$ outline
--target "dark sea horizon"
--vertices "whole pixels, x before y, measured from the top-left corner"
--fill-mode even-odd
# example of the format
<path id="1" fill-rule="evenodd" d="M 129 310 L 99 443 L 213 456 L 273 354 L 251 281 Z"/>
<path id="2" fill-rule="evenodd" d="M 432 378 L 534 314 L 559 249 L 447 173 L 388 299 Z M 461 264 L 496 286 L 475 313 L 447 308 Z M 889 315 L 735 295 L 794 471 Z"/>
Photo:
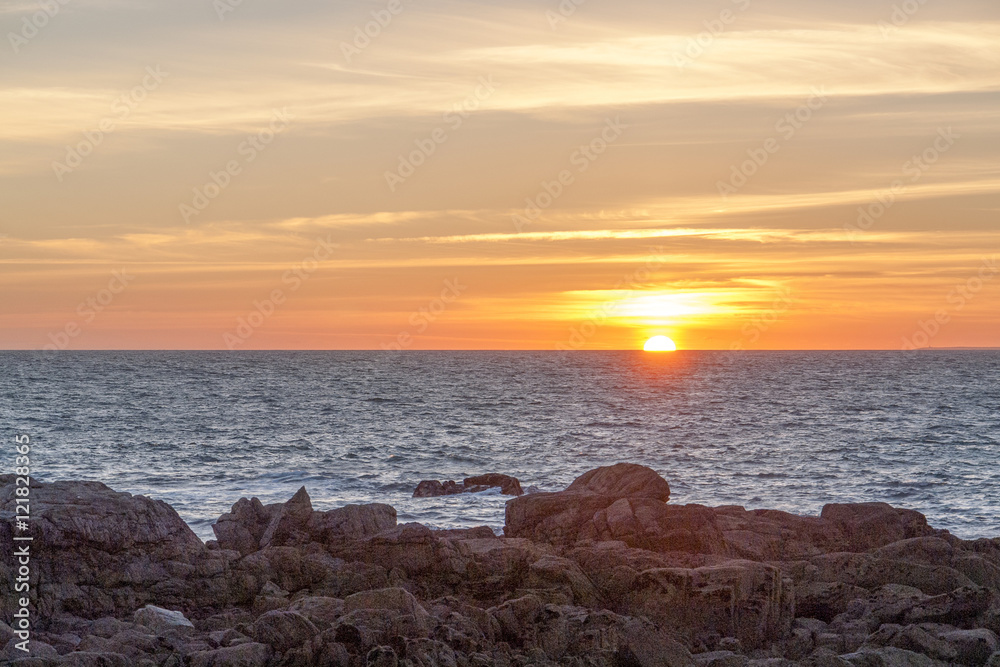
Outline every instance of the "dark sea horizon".
<path id="1" fill-rule="evenodd" d="M 356 502 L 383 502 L 396 506 L 400 521 L 419 521 L 435 527 L 502 526 L 505 497 L 493 492 L 436 498 L 410 498 L 419 480 L 454 479 L 489 472 L 507 473 L 542 491 L 560 490 L 588 469 L 625 460 L 650 466 L 670 481 L 673 504 L 741 505 L 815 515 L 829 502 L 881 501 L 925 512 L 931 524 L 965 538 L 1000 537 L 1000 350 L 931 350 L 916 353 L 893 351 L 684 351 L 666 354 L 634 352 L 391 352 L 369 351 L 198 352 L 176 351 L 0 352 L 0 419 L 9 447 L 5 472 L 13 472 L 13 436 L 24 433 L 32 438 L 33 475 L 39 480 L 88 479 L 169 502 L 203 539 L 212 538 L 211 523 L 242 496 L 258 496 L 264 503 L 285 501 L 304 484 L 318 510 Z"/>

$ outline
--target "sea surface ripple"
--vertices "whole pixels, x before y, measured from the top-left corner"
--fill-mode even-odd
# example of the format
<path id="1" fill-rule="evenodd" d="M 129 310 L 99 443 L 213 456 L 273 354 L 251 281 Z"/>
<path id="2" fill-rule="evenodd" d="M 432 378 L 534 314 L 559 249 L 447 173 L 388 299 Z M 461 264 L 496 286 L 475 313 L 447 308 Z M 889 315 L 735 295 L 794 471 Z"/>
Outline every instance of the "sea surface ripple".
<path id="1" fill-rule="evenodd" d="M 729 504 L 815 514 L 828 502 L 883 501 L 925 512 L 932 524 L 964 537 L 1000 536 L 1000 353 L 989 351 L 927 351 L 923 352 L 684 352 L 660 355 L 631 352 L 123 352 L 0 352 L 0 419 L 8 446 L 6 472 L 13 471 L 13 437 L 20 432 L 32 436 L 33 473 L 41 480 L 88 479 L 169 502 L 203 539 L 212 538 L 211 524 L 241 496 L 258 496 L 264 503 L 284 501 L 305 484 L 317 510 L 358 502 L 385 502 L 396 506 L 400 519 L 442 527 L 502 526 L 505 497 L 493 492 L 427 499 L 409 497 L 422 479 L 456 479 L 487 472 L 504 472 L 542 490 L 559 490 L 584 471 L 623 460 L 650 465 L 670 481 L 674 503 Z"/>

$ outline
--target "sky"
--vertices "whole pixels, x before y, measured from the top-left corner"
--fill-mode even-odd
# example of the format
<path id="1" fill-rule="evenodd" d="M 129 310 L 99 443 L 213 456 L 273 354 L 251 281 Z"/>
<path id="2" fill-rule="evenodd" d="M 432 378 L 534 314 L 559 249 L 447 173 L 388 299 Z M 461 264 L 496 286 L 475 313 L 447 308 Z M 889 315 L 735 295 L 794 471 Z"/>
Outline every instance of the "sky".
<path id="1" fill-rule="evenodd" d="M 1000 6 L 993 0 L 627 0 L 516 1 L 8 0 L 0 4 L 0 349 L 638 349 L 650 335 L 669 335 L 683 349 L 887 349 L 1000 345 Z"/>

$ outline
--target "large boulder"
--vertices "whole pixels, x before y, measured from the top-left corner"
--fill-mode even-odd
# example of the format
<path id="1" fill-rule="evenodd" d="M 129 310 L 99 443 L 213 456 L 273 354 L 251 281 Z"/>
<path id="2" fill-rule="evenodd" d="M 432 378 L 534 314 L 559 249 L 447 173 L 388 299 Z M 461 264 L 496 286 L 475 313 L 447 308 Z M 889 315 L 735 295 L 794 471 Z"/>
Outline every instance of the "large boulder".
<path id="1" fill-rule="evenodd" d="M 650 531 L 651 526 L 665 510 L 665 502 L 669 497 L 669 484 L 654 471 L 644 466 L 622 463 L 589 471 L 580 476 L 563 492 L 531 494 L 507 501 L 504 534 L 509 537 L 523 537 L 539 541 L 569 544 L 585 539 L 623 539 L 627 542 L 642 541 L 638 537 Z"/>
<path id="2" fill-rule="evenodd" d="M 35 609 L 42 623 L 64 612 L 89 619 L 129 612 L 149 603 L 171 608 L 182 608 L 195 604 L 226 604 L 228 594 L 224 575 L 226 555 L 208 550 L 176 512 L 162 501 L 115 491 L 98 482 L 61 481 L 31 484 L 31 518 L 30 522 L 32 589 L 37 595 Z M 16 502 L 14 476 L 0 476 L 0 539 L 4 557 L 0 563 L 0 575 L 10 582 Z M 5 596 L 0 603 L 7 619 L 13 611 L 15 596 Z"/>
<path id="3" fill-rule="evenodd" d="M 648 467 L 629 463 L 619 463 L 611 466 L 596 468 L 581 475 L 567 487 L 566 492 L 588 493 L 617 498 L 652 498 L 666 503 L 670 497 L 670 486 L 659 474 Z"/>

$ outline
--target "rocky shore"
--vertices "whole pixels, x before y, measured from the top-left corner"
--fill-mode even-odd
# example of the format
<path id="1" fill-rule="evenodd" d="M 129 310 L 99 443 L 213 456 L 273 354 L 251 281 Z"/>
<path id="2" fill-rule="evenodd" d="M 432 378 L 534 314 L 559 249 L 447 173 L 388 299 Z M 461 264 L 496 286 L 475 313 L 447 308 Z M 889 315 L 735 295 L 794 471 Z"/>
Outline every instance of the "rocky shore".
<path id="1" fill-rule="evenodd" d="M 507 501 L 505 535 L 497 537 L 491 529 L 434 530 L 419 524 L 398 524 L 395 509 L 385 504 L 353 505 L 317 512 L 304 487 L 285 504 L 263 505 L 256 499 L 240 499 L 215 525 L 217 540 L 204 544 L 166 503 L 114 491 L 96 482 L 56 482 L 31 486 L 31 653 L 20 652 L 14 628 L 0 623 L 0 664 L 24 665 L 221 667 L 308 666 L 455 666 L 780 667 L 793 664 L 852 667 L 959 665 L 1000 667 L 1000 539 L 963 540 L 929 526 L 920 513 L 879 503 L 827 505 L 818 518 L 773 511 L 671 504 L 669 484 L 648 467 L 620 464 L 587 472 L 562 492 L 519 495 Z M 1 577 L 14 582 L 14 477 L 0 476 Z M 4 619 L 11 621 L 18 599 L 9 586 L 2 600 Z"/>

